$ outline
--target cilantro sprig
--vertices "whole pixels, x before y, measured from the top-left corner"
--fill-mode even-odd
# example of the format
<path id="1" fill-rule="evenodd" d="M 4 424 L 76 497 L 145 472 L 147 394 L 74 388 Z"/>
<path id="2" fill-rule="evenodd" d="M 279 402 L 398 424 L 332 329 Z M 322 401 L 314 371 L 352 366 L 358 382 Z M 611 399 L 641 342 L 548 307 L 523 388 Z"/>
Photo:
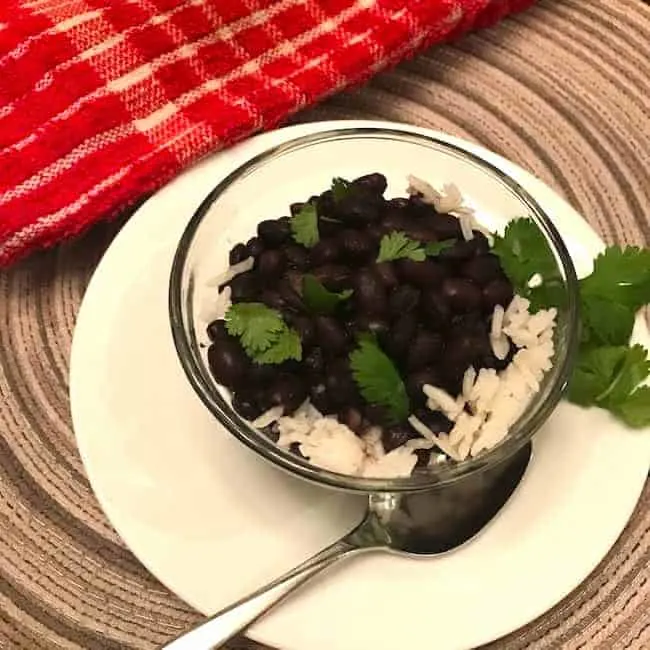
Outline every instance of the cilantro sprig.
<path id="1" fill-rule="evenodd" d="M 400 259 L 408 259 L 419 262 L 423 261 L 429 256 L 436 256 L 442 251 L 454 244 L 454 240 L 446 240 L 438 242 L 434 242 L 424 245 L 418 241 L 409 238 L 404 232 L 398 231 L 395 231 L 383 236 L 380 242 L 380 250 L 376 261 L 379 263 Z"/>
<path id="2" fill-rule="evenodd" d="M 339 202 L 349 194 L 352 184 L 347 180 L 343 178 L 339 177 L 335 177 L 332 181 L 331 189 L 333 197 L 335 202 Z"/>
<path id="3" fill-rule="evenodd" d="M 375 341 L 369 337 L 361 339 L 358 346 L 350 355 L 350 361 L 353 377 L 362 395 L 367 402 L 384 407 L 395 423 L 405 421 L 410 413 L 410 406 L 405 385 L 397 369 L 391 360 L 381 349 Z"/>
<path id="4" fill-rule="evenodd" d="M 316 206 L 309 202 L 304 204 L 298 213 L 292 218 L 290 223 L 293 239 L 298 243 L 308 248 L 313 247 L 320 239 L 318 227 L 318 222 Z"/>
<path id="5" fill-rule="evenodd" d="M 350 298 L 352 294 L 352 290 L 346 290 L 338 293 L 329 291 L 315 276 L 308 274 L 302 278 L 302 297 L 305 304 L 309 310 L 315 313 L 327 315 L 333 313 L 338 305 L 342 302 Z"/>
<path id="6" fill-rule="evenodd" d="M 238 303 L 232 305 L 226 314 L 226 328 L 229 334 L 238 337 L 245 352 L 251 359 L 261 364 L 278 364 L 291 359 L 302 360 L 302 349 L 300 337 L 296 331 L 288 327 L 278 312 L 261 303 Z"/>
<path id="7" fill-rule="evenodd" d="M 610 246 L 595 259 L 593 272 L 579 282 L 581 318 L 581 337 L 577 363 L 569 384 L 568 400 L 582 406 L 597 406 L 609 411 L 628 425 L 637 428 L 650 426 L 650 387 L 642 385 L 650 376 L 650 362 L 646 349 L 640 345 L 628 346 L 638 309 L 650 303 L 650 250 L 631 247 Z M 539 228 L 529 219 L 517 219 L 509 224 L 502 236 L 495 234 L 493 250 L 499 257 L 503 268 L 515 287 L 515 291 L 531 300 L 531 310 L 561 305 L 566 294 L 563 281 L 551 250 Z M 538 273 L 542 279 L 541 285 L 530 287 L 530 279 Z"/>

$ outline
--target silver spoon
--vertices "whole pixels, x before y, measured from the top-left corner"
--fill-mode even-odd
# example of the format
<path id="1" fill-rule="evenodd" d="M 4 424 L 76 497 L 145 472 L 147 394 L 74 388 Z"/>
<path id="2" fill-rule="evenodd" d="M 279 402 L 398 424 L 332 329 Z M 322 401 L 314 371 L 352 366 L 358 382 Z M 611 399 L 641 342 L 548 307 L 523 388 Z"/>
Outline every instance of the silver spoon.
<path id="1" fill-rule="evenodd" d="M 507 461 L 437 490 L 406 494 L 376 493 L 370 495 L 367 511 L 359 525 L 339 540 L 284 575 L 216 614 L 206 621 L 164 646 L 161 650 L 215 650 L 254 622 L 306 581 L 343 558 L 371 551 L 381 551 L 410 556 L 431 556 L 443 554 L 465 543 L 477 535 L 500 510 L 512 494 L 522 478 L 530 458 L 531 448 L 529 443 Z"/>

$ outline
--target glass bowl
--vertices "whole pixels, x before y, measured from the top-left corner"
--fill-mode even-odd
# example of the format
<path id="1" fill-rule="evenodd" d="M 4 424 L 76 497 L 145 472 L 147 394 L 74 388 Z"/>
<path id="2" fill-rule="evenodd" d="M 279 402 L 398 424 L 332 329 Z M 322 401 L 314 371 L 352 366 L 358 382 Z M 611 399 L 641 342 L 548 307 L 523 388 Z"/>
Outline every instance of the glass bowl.
<path id="1" fill-rule="evenodd" d="M 405 492 L 427 490 L 486 473 L 513 456 L 525 446 L 555 408 L 565 389 L 577 348 L 579 315 L 577 278 L 569 253 L 551 220 L 524 188 L 497 168 L 465 149 L 432 137 L 395 129 L 369 127 L 332 130 L 301 137 L 271 148 L 246 162 L 221 181 L 207 196 L 189 222 L 180 241 L 173 262 L 169 290 L 169 308 L 173 338 L 182 367 L 198 396 L 223 426 L 258 455 L 294 475 L 322 485 L 354 492 Z M 206 294 L 216 297 L 216 288 L 208 288 L 210 279 L 220 274 L 228 266 L 228 252 L 235 243 L 248 240 L 261 220 L 287 215 L 289 204 L 300 201 L 329 187 L 333 177 L 353 178 L 376 171 L 386 174 L 389 183 L 386 196 L 403 196 L 409 173 L 435 184 L 456 183 L 467 203 L 474 207 L 478 221 L 491 230 L 502 230 L 509 220 L 523 216 L 532 218 L 553 250 L 562 277 L 564 294 L 556 323 L 554 367 L 545 375 L 541 388 L 503 442 L 487 452 L 459 463 L 442 463 L 407 478 L 381 479 L 354 477 L 322 469 L 280 447 L 238 415 L 230 405 L 228 392 L 214 381 L 207 364 L 205 322 L 201 315 Z"/>

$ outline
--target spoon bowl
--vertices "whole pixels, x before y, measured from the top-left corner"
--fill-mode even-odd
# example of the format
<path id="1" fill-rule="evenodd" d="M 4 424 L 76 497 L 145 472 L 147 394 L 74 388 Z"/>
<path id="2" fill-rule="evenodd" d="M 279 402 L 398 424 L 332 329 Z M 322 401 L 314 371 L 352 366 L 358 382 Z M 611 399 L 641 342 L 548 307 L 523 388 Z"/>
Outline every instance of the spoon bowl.
<path id="1" fill-rule="evenodd" d="M 220 647 L 259 618 L 309 579 L 343 558 L 365 552 L 380 551 L 420 558 L 440 555 L 462 546 L 477 536 L 505 505 L 521 481 L 531 458 L 531 444 L 528 443 L 508 459 L 484 472 L 467 477 L 441 489 L 408 493 L 375 492 L 369 495 L 365 516 L 355 528 L 340 539 L 294 569 L 220 612 L 165 646 L 161 650 L 213 650 Z"/>

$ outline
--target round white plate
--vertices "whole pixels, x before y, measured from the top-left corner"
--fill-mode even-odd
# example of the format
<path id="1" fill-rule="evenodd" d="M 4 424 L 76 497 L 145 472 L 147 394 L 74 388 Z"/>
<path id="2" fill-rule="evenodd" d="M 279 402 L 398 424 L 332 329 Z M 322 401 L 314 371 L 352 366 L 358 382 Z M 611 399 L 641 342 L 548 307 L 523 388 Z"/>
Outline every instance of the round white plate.
<path id="1" fill-rule="evenodd" d="M 305 558 L 346 531 L 361 513 L 362 500 L 303 484 L 259 460 L 220 427 L 190 389 L 175 354 L 167 316 L 168 277 L 176 243 L 195 208 L 217 182 L 246 159 L 283 140 L 333 127 L 395 124 L 338 122 L 303 125 L 261 135 L 197 165 L 146 202 L 123 229 L 96 270 L 80 311 L 72 352 L 70 386 L 72 415 L 78 444 L 90 481 L 107 516 L 136 556 L 168 587 L 204 614 L 214 612 Z M 396 650 L 408 639 L 411 645 L 446 650 L 469 649 L 510 632 L 537 617 L 577 586 L 595 567 L 620 534 L 642 490 L 650 463 L 650 436 L 624 429 L 603 412 L 562 405 L 537 437 L 533 461 L 515 497 L 473 543 L 440 559 L 417 560 L 379 555 L 355 559 L 327 574 L 250 629 L 250 637 L 285 650 Z M 552 191 L 518 167 L 474 145 L 448 137 L 517 178 L 552 216 L 574 258 L 579 274 L 589 271 L 590 261 L 603 245 L 586 223 Z M 647 342 L 647 329 L 638 327 L 638 335 Z"/>

